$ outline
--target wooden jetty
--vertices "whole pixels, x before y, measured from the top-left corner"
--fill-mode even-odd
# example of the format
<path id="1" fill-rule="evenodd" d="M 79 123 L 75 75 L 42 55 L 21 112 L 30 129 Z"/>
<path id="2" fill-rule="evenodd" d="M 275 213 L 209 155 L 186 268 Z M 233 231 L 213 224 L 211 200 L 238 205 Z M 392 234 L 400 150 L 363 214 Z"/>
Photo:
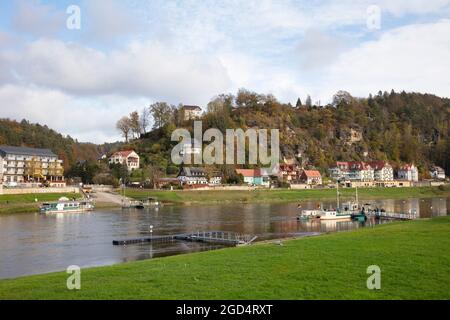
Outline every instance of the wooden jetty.
<path id="1" fill-rule="evenodd" d="M 157 236 L 145 237 L 128 239 L 118 240 L 113 240 L 113 245 L 125 245 L 149 243 L 158 243 L 176 241 L 191 241 L 211 243 L 219 243 L 229 245 L 247 245 L 256 240 L 258 237 L 249 235 L 226 231 L 198 231 L 193 233 L 180 234 Z"/>
<path id="2" fill-rule="evenodd" d="M 388 219 L 395 220 L 414 220 L 418 218 L 420 216 L 416 213 L 403 213 L 383 212 L 370 211 L 366 214 L 369 216 L 372 216 L 376 218 Z"/>

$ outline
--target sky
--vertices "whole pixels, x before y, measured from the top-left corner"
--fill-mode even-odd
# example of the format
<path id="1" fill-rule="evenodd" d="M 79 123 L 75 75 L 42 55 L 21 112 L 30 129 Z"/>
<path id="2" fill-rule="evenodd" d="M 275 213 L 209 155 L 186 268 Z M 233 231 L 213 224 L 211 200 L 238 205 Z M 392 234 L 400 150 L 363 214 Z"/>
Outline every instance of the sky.
<path id="1" fill-rule="evenodd" d="M 328 103 L 337 91 L 344 90 L 359 98 L 387 90 L 429 93 L 450 98 L 450 0 L 311 0 L 177 0 L 12 0 L 0 2 L 0 117 L 41 123 L 84 142 L 104 143 L 122 139 L 114 126 L 119 117 L 159 101 L 175 104 L 199 105 L 204 108 L 213 97 L 222 93 L 236 93 L 240 87 L 260 93 L 275 95 L 279 101 L 295 103 L 299 96 L 303 102 L 309 94 L 314 102 Z M 79 16 L 74 14 L 73 7 L 79 8 Z M 81 22 L 75 27 L 69 22 Z"/>

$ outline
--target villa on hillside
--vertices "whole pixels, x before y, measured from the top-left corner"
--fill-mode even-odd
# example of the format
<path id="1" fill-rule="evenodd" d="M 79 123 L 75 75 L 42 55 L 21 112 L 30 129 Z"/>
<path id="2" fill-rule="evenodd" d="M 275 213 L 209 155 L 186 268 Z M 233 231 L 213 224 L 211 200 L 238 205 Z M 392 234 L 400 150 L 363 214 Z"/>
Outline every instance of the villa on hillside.
<path id="1" fill-rule="evenodd" d="M 125 165 L 130 172 L 140 168 L 140 158 L 138 154 L 133 150 L 127 150 L 125 151 L 119 151 L 114 153 L 109 159 L 109 163 L 112 164 L 120 164 Z"/>
<path id="2" fill-rule="evenodd" d="M 41 149 L 24 147 L 4 146 L 0 146 L 0 180 L 3 185 L 8 186 L 23 186 L 25 187 L 44 183 L 51 187 L 66 187 L 64 175 L 63 161 L 59 159 L 57 155 L 48 149 Z"/>
<path id="3" fill-rule="evenodd" d="M 192 120 L 196 119 L 201 117 L 202 113 L 202 109 L 198 106 L 192 106 L 186 105 L 181 108 L 181 109 L 183 113 L 183 117 L 185 121 Z"/>
<path id="4" fill-rule="evenodd" d="M 300 182 L 304 183 L 308 185 L 321 185 L 322 183 L 322 178 L 321 173 L 317 170 L 303 170 L 300 177 Z"/>
<path id="5" fill-rule="evenodd" d="M 270 179 L 267 173 L 260 169 L 236 169 L 236 174 L 241 174 L 244 178 L 244 182 L 251 186 L 259 186 L 270 187 Z"/>
<path id="6" fill-rule="evenodd" d="M 398 171 L 398 178 L 402 180 L 404 180 L 416 182 L 419 180 L 418 175 L 418 168 L 413 164 L 408 164 L 401 166 L 399 170 Z"/>

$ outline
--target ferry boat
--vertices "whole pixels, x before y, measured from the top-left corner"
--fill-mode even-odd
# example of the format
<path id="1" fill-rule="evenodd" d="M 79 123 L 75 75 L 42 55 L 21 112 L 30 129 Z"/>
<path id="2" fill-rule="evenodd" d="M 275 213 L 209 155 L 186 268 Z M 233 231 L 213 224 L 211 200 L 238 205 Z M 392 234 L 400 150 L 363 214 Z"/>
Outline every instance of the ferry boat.
<path id="1" fill-rule="evenodd" d="M 51 202 L 43 203 L 40 207 L 40 213 L 45 214 L 68 213 L 78 213 L 90 211 L 94 211 L 95 205 L 91 201 L 87 200 L 75 201 L 71 201 L 66 198 L 62 198 L 55 202 Z"/>
<path id="2" fill-rule="evenodd" d="M 358 202 L 358 196 L 356 190 L 356 201 L 347 202 L 340 205 L 339 187 L 337 184 L 337 203 L 336 210 L 331 209 L 327 210 L 323 209 L 319 204 L 317 210 L 302 210 L 300 215 L 297 218 L 297 220 L 304 220 L 312 218 L 316 218 L 322 220 L 332 220 L 351 219 L 354 214 L 360 214 Z"/>
<path id="3" fill-rule="evenodd" d="M 340 213 L 340 212 L 335 210 L 331 210 L 327 211 L 328 210 L 323 210 L 321 216 L 320 214 L 320 219 L 323 220 L 334 220 L 347 219 L 351 219 L 351 214 L 349 213 Z"/>

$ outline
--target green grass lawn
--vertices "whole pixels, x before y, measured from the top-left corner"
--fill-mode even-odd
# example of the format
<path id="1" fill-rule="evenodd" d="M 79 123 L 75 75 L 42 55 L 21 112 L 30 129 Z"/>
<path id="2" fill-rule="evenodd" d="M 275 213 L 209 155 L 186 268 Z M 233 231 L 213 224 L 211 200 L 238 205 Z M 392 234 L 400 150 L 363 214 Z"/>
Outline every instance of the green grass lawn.
<path id="1" fill-rule="evenodd" d="M 134 262 L 112 266 L 81 270 L 81 291 L 69 291 L 66 287 L 67 273 L 57 273 L 0 281 L 0 299 L 450 299 L 450 216 L 430 220 L 421 220 L 406 222 L 399 222 L 348 232 L 330 234 L 304 239 L 285 241 L 283 246 L 269 243 Z M 366 283 L 368 276 L 366 269 L 372 265 L 378 265 L 381 269 L 381 290 L 367 290 Z"/>
<path id="2" fill-rule="evenodd" d="M 277 190 L 234 191 L 162 191 L 131 189 L 126 189 L 126 195 L 137 199 L 149 196 L 155 196 L 162 201 L 177 204 L 191 204 L 212 203 L 235 202 L 292 202 L 313 199 L 336 199 L 336 189 L 298 190 L 289 190 L 285 189 Z M 443 188 L 435 187 L 399 188 L 376 188 L 358 189 L 360 198 L 369 199 L 403 199 L 417 197 L 450 196 L 450 187 Z M 351 198 L 355 196 L 355 189 L 341 189 L 340 193 L 343 198 Z"/>
<path id="3" fill-rule="evenodd" d="M 52 201 L 56 201 L 62 197 L 66 197 L 70 199 L 74 198 L 79 198 L 82 196 L 77 193 L 43 193 L 41 194 L 30 194 L 8 195 L 0 195 L 0 214 L 19 213 L 24 213 L 37 212 L 39 203 L 43 202 Z M 37 198 L 37 202 L 35 201 Z"/>

